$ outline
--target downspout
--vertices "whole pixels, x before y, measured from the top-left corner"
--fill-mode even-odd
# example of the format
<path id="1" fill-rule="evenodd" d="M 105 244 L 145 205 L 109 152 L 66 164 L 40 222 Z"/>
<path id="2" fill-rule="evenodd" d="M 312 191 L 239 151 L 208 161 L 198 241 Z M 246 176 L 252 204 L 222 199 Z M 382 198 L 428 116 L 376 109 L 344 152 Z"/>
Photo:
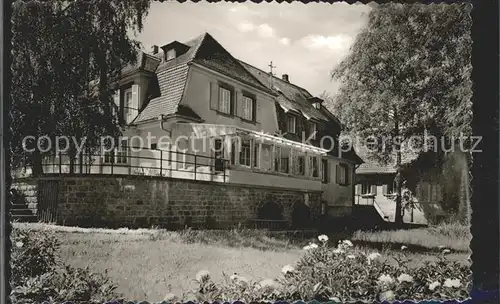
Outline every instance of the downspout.
<path id="1" fill-rule="evenodd" d="M 160 128 L 164 131 L 168 133 L 168 136 L 172 137 L 171 136 L 171 131 L 166 129 L 165 130 L 164 123 L 164 116 L 165 115 L 161 114 L 158 116 L 158 120 L 160 120 Z"/>

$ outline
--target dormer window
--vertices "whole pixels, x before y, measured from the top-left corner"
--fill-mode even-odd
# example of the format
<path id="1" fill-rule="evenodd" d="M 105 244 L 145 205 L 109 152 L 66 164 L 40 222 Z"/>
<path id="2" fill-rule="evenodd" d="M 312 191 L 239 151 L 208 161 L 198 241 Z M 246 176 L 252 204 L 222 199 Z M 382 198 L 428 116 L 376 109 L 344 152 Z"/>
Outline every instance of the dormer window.
<path id="1" fill-rule="evenodd" d="M 164 60 L 167 61 L 171 60 L 175 58 L 179 57 L 184 54 L 188 51 L 190 47 L 184 44 L 177 41 L 174 41 L 161 47 L 164 53 Z"/>
<path id="2" fill-rule="evenodd" d="M 176 53 L 175 49 L 170 49 L 172 50 L 168 50 L 166 54 L 166 60 L 168 61 L 174 59 L 176 57 Z"/>
<path id="3" fill-rule="evenodd" d="M 323 101 L 321 98 L 316 97 L 312 97 L 308 99 L 312 104 L 314 108 L 318 109 L 322 109 L 321 108 Z"/>

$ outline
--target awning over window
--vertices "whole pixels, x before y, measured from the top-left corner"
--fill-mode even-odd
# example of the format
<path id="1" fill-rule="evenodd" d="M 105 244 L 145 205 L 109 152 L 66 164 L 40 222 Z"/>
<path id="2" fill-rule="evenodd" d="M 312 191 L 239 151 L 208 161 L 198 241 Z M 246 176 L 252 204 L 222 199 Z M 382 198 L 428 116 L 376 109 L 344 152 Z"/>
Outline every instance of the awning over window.
<path id="1" fill-rule="evenodd" d="M 173 126 L 179 134 L 183 134 L 187 136 L 193 135 L 198 138 L 202 138 L 204 137 L 208 138 L 213 137 L 220 137 L 228 135 L 237 135 L 237 129 L 235 126 L 227 125 L 208 124 L 188 123 L 174 123 Z"/>
<path id="2" fill-rule="evenodd" d="M 231 125 L 206 124 L 196 123 L 176 123 L 172 125 L 177 134 L 182 134 L 186 136 L 193 136 L 197 138 L 208 138 L 228 136 L 246 136 L 251 137 L 263 143 L 272 144 L 277 146 L 288 147 L 303 150 L 303 151 L 320 155 L 325 155 L 329 151 L 325 149 L 280 137 L 252 130 L 241 128 Z"/>

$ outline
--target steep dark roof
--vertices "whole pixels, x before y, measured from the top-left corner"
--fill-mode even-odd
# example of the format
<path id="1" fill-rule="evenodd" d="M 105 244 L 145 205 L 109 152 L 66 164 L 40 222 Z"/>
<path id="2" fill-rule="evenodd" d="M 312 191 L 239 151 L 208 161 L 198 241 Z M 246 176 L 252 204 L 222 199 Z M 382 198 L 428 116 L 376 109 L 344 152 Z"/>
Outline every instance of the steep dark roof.
<path id="1" fill-rule="evenodd" d="M 186 82 L 189 68 L 187 65 L 181 65 L 157 72 L 158 81 L 160 89 L 161 96 L 155 98 L 150 101 L 133 122 L 140 122 L 156 118 L 161 114 L 166 115 L 176 113 L 178 105 L 182 97 Z"/>
<path id="2" fill-rule="evenodd" d="M 392 174 L 396 173 L 395 160 L 386 163 L 382 162 L 370 157 L 369 152 L 366 147 L 362 146 L 356 147 L 356 152 L 364 162 L 356 170 L 356 174 Z M 408 164 L 415 160 L 418 156 L 418 153 L 410 151 L 402 151 L 402 155 L 401 163 L 404 165 Z"/>
<path id="3" fill-rule="evenodd" d="M 247 63 L 241 61 L 239 62 L 263 84 L 279 93 L 277 100 L 280 106 L 286 110 L 284 111 L 290 111 L 296 112 L 304 116 L 308 119 L 315 119 L 321 121 L 328 121 L 331 119 L 325 113 L 313 107 L 311 102 L 308 99 L 313 97 L 307 90 L 274 76 L 272 82 L 272 89 L 271 86 L 269 74 Z"/>
<path id="4" fill-rule="evenodd" d="M 189 67 L 189 63 L 196 63 L 226 75 L 266 92 L 272 94 L 271 90 L 264 86 L 248 71 L 207 32 L 183 44 L 189 47 L 187 51 L 174 59 L 167 61 L 162 60 L 155 70 L 157 77 L 161 95 L 151 100 L 133 122 L 136 123 L 145 121 L 156 118 L 161 114 L 165 115 L 177 113 L 180 102 L 181 102 L 187 79 Z M 162 58 L 161 54 L 150 55 L 158 58 Z"/>

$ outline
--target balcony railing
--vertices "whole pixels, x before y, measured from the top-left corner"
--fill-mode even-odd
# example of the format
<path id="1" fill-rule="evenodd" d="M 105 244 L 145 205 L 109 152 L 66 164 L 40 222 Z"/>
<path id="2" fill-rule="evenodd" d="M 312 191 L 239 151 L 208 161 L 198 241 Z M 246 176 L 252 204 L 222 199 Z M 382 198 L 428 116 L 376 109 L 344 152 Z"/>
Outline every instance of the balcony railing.
<path id="1" fill-rule="evenodd" d="M 98 174 L 150 176 L 169 177 L 226 182 L 228 164 L 228 160 L 219 158 L 173 150 L 156 149 L 133 147 L 122 147 L 109 152 L 101 151 L 90 153 L 79 153 L 71 164 L 68 153 L 60 152 L 44 158 L 42 162 L 42 174 Z M 28 164 L 29 155 L 25 155 L 24 170 L 23 176 L 33 176 L 33 167 Z"/>

